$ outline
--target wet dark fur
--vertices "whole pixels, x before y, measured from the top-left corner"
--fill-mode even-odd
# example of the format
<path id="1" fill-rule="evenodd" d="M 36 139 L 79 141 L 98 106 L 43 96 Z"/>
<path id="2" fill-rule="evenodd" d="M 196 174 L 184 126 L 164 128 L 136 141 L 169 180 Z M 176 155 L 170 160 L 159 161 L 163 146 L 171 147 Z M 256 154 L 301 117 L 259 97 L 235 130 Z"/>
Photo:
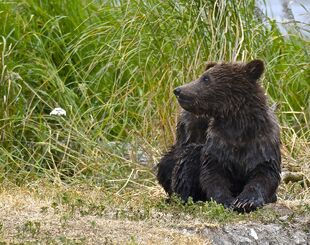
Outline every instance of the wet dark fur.
<path id="1" fill-rule="evenodd" d="M 267 203 L 276 202 L 276 191 L 280 181 L 281 162 L 279 129 L 278 124 L 274 115 L 267 105 L 265 93 L 258 81 L 264 70 L 264 66 L 261 60 L 255 60 L 248 63 L 223 63 L 219 64 L 213 63 L 208 64 L 205 72 L 199 79 L 175 89 L 175 93 L 181 106 L 184 110 L 181 114 L 177 127 L 177 138 L 175 143 L 158 164 L 158 181 L 169 195 L 176 193 L 186 202 L 190 196 L 195 201 L 202 201 L 213 200 L 239 212 L 250 212 Z"/>

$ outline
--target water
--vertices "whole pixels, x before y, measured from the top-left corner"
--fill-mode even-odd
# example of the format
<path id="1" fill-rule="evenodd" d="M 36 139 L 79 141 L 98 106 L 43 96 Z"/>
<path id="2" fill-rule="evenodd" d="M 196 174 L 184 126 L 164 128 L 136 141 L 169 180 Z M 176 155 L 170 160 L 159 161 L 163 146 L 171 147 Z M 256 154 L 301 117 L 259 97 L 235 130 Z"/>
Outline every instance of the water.
<path id="1" fill-rule="evenodd" d="M 276 21 L 281 31 L 284 35 L 288 35 L 288 33 L 296 34 L 297 33 L 307 38 L 310 38 L 310 0 L 257 0 L 256 2 L 258 7 L 263 13 L 266 16 Z M 114 4 L 119 4 L 121 0 L 114 0 Z"/>
<path id="2" fill-rule="evenodd" d="M 275 20 L 281 31 L 285 36 L 289 33 L 294 33 L 292 34 L 299 33 L 305 37 L 310 38 L 310 0 L 266 0 L 264 5 L 264 0 L 258 1 L 258 6 L 266 16 L 270 18 Z"/>

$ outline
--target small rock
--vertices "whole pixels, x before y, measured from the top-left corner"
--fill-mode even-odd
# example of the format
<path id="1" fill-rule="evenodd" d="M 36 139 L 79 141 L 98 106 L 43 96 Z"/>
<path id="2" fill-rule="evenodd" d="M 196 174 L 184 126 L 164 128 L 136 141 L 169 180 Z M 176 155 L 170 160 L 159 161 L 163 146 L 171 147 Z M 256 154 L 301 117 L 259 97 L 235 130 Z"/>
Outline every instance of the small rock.
<path id="1" fill-rule="evenodd" d="M 287 221 L 287 220 L 289 216 L 287 215 L 286 215 L 279 217 L 279 220 L 282 221 Z"/>
<path id="2" fill-rule="evenodd" d="M 293 233 L 293 238 L 295 242 L 295 244 L 307 244 L 307 238 L 305 234 L 299 231 L 297 231 L 297 233 L 296 231 L 294 235 Z"/>
<path id="3" fill-rule="evenodd" d="M 258 236 L 256 232 L 252 227 L 250 230 L 250 236 L 251 236 L 256 240 L 258 240 Z"/>

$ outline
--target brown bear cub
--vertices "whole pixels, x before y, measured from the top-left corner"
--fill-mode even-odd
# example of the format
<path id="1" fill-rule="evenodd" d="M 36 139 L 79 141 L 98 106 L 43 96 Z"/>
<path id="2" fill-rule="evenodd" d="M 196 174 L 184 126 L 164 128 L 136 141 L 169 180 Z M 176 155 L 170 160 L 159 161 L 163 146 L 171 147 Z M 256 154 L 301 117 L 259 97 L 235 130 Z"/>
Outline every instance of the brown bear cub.
<path id="1" fill-rule="evenodd" d="M 250 212 L 266 204 L 277 201 L 276 191 L 280 181 L 281 164 L 279 127 L 273 111 L 268 107 L 265 92 L 258 81 L 264 70 L 264 63 L 260 60 L 254 60 L 248 63 L 209 63 L 201 77 L 192 82 L 176 88 L 174 92 L 180 105 L 183 109 L 177 127 L 177 138 L 175 143 L 159 162 L 157 179 L 169 195 L 176 194 L 185 202 L 190 196 L 195 201 L 206 201 L 213 200 L 227 207 L 240 212 Z"/>

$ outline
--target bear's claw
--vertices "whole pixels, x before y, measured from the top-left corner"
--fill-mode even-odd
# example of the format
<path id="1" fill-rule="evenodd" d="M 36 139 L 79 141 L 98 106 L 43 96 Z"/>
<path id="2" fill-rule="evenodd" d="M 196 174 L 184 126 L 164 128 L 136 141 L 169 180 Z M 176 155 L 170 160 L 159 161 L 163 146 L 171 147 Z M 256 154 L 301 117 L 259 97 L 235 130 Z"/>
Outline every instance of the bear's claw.
<path id="1" fill-rule="evenodd" d="M 247 212 L 247 213 L 253 211 L 262 206 L 263 206 L 264 202 L 262 200 L 258 199 L 250 198 L 251 199 L 245 198 L 246 199 L 240 198 L 236 198 L 236 199 L 232 204 L 230 208 L 234 210 L 235 211 L 242 213 Z"/>

